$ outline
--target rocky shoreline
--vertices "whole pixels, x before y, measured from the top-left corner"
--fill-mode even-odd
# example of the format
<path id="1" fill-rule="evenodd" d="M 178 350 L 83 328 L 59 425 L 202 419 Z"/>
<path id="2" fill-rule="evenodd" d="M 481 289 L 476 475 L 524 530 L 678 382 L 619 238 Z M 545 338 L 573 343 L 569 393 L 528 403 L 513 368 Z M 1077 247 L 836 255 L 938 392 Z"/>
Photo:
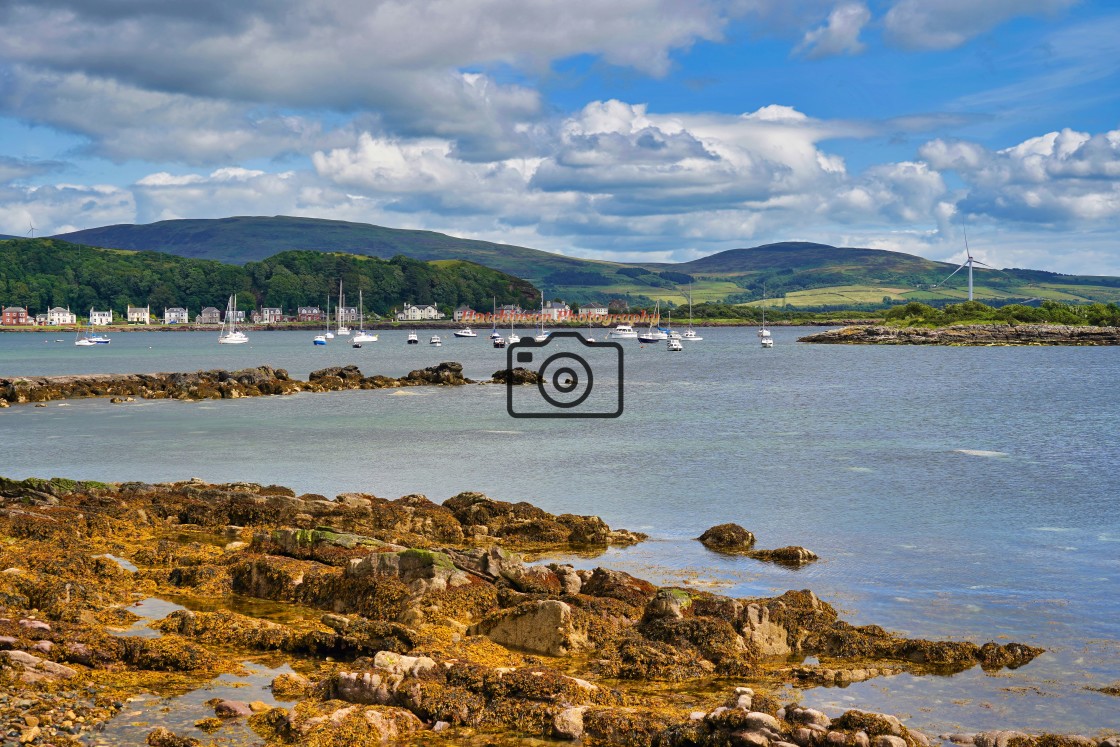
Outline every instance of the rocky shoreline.
<path id="1" fill-rule="evenodd" d="M 925 747 L 932 739 L 889 716 L 851 709 L 835 718 L 775 696 L 786 683 L 840 684 L 898 673 L 949 674 L 979 665 L 989 671 L 1025 665 L 1042 651 L 1025 645 L 910 639 L 873 626 L 852 626 L 809 590 L 739 600 L 690 588 L 661 587 L 607 567 L 580 571 L 565 563 L 528 564 L 539 552 L 592 554 L 645 540 L 644 534 L 609 527 L 597 517 L 551 514 L 527 503 L 507 503 L 467 491 L 438 504 L 416 494 L 389 501 L 369 494 L 297 495 L 287 488 L 243 483 L 104 484 L 56 479 L 0 480 L 0 692 L 0 732 L 7 743 L 70 745 L 86 742 L 137 693 L 197 688 L 263 654 L 288 658 L 296 673 L 277 676 L 270 689 L 281 706 L 227 700 L 211 703 L 213 716 L 174 729 L 152 726 L 149 745 L 198 745 L 210 738 L 226 739 L 230 721 L 245 723 L 268 745 L 494 744 L 577 739 L 590 746 Z M 993 732 L 952 736 L 952 741 L 982 747 L 1120 747 L 1116 740 Z M 187 606 L 152 624 L 156 637 L 136 636 L 136 602 L 172 596 Z M 283 623 L 231 611 L 235 598 L 284 607 Z"/>
<path id="2" fill-rule="evenodd" d="M 937 328 L 872 326 L 851 326 L 813 334 L 799 338 L 799 342 L 834 344 L 927 345 L 971 346 L 1011 346 L 1034 345 L 1087 346 L 1120 345 L 1120 328 L 1112 327 L 1077 326 L 1042 324 L 986 324 L 982 325 L 957 325 Z"/>
<path id="3" fill-rule="evenodd" d="M 462 376 L 462 364 L 455 362 L 446 362 L 413 371 L 403 377 L 366 376 L 354 365 L 326 368 L 312 372 L 306 382 L 290 377 L 286 370 L 263 366 L 230 372 L 222 369 L 186 373 L 116 374 L 92 374 L 57 376 L 0 378 L 0 408 L 13 404 L 36 403 L 78 398 L 110 397 L 117 401 L 126 401 L 130 398 L 193 400 L 219 399 L 361 389 L 379 389 L 418 386 L 456 386 L 479 383 Z M 535 373 L 518 367 L 514 371 L 515 383 L 535 383 Z M 506 370 L 502 369 L 494 374 L 493 383 L 505 383 Z"/>

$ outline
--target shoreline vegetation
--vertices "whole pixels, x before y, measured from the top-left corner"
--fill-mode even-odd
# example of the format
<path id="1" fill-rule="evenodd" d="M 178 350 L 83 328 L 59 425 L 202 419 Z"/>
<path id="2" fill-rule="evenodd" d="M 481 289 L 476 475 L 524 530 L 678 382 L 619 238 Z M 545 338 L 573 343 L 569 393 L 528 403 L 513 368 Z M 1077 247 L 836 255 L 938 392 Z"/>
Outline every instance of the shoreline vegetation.
<path id="1" fill-rule="evenodd" d="M 578 740 L 592 747 L 825 747 L 927 747 L 935 738 L 978 747 L 1118 747 L 1117 738 L 1066 737 L 1003 731 L 930 737 L 889 715 L 850 709 L 834 718 L 790 700 L 788 687 L 835 686 L 905 672 L 920 676 L 944 676 L 979 666 L 990 672 L 1026 665 L 1043 651 L 1019 643 L 911 640 L 873 625 L 851 626 L 809 589 L 741 600 L 687 587 L 663 587 L 605 567 L 577 571 L 563 556 L 590 557 L 647 539 L 644 534 L 608 527 L 599 517 L 549 513 L 528 503 L 508 503 L 467 491 L 438 504 L 419 494 L 390 500 L 361 492 L 333 498 L 251 483 L 209 484 L 200 479 L 162 484 L 0 479 L 0 681 L 14 697 L 0 702 L 0 726 L 26 744 L 76 745 L 95 736 L 139 692 L 164 696 L 194 691 L 262 656 L 284 660 L 295 672 L 275 677 L 270 691 L 280 706 L 234 700 L 208 701 L 214 715 L 189 724 L 166 719 L 146 736 L 149 745 L 183 747 L 229 736 L 230 722 L 246 723 L 268 745 L 517 744 L 543 739 Z M 754 543 L 752 534 L 732 524 L 706 532 L 705 542 L 736 554 Z M 170 598 L 185 608 L 147 621 L 129 611 L 142 602 Z"/>

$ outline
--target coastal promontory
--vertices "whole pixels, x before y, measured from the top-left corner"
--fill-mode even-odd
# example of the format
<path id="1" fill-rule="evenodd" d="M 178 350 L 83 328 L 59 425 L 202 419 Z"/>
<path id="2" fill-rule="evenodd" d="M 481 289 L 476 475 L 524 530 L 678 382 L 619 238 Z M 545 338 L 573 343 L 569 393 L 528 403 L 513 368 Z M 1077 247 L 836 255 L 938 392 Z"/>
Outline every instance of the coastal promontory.
<path id="1" fill-rule="evenodd" d="M 799 342 L 834 344 L 920 345 L 976 346 L 1099 346 L 1120 344 L 1120 327 L 1085 326 L 1052 324 L 1002 324 L 966 324 L 937 327 L 863 326 L 851 326 L 816 333 L 799 338 Z"/>

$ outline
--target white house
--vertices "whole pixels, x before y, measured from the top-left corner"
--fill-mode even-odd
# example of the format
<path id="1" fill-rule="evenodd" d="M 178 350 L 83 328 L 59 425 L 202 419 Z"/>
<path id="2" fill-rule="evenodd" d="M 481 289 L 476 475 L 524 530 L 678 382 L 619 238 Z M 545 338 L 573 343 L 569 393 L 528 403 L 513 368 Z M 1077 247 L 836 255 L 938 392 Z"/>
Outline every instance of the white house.
<path id="1" fill-rule="evenodd" d="M 180 307 L 164 308 L 164 325 L 177 324 L 185 324 L 189 323 L 189 315 L 187 309 Z"/>
<path id="2" fill-rule="evenodd" d="M 609 313 L 608 307 L 605 303 L 595 302 L 589 302 L 580 306 L 581 315 L 582 314 L 586 316 L 605 315 Z"/>
<path id="3" fill-rule="evenodd" d="M 47 315 L 47 324 L 50 326 L 73 325 L 76 323 L 76 315 L 67 308 L 55 307 L 48 310 Z"/>
<path id="4" fill-rule="evenodd" d="M 91 309 L 89 319 L 89 323 L 93 326 L 104 326 L 112 324 L 112 311 L 98 311 Z"/>
<path id="5" fill-rule="evenodd" d="M 568 318 L 571 314 L 571 310 L 569 306 L 562 302 L 553 301 L 547 303 L 544 308 L 544 315 L 553 321 L 557 321 Z"/>
<path id="6" fill-rule="evenodd" d="M 127 306 L 127 319 L 128 323 L 141 323 L 146 325 L 150 323 L 150 310 L 149 306 L 141 307 L 137 307 Z"/>
<path id="7" fill-rule="evenodd" d="M 405 303 L 403 310 L 396 315 L 397 321 L 416 321 L 441 319 L 445 316 L 432 304 L 416 306 Z"/>

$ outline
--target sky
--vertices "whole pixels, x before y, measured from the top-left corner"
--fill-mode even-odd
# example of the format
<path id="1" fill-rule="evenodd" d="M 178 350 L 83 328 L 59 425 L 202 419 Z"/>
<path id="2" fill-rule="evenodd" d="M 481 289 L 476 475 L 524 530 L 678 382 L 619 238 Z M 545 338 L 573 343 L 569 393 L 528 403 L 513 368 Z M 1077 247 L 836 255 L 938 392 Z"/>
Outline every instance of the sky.
<path id="1" fill-rule="evenodd" d="M 685 261 L 728 249 L 792 240 L 897 250 L 939 260 L 963 262 L 966 238 L 974 256 L 996 267 L 1022 267 L 1068 273 L 1120 275 L 1120 4 L 1111 0 L 242 0 L 0 0 L 0 233 L 46 235 L 111 224 L 239 215 L 298 215 L 424 229 L 584 257 L 625 261 Z"/>

